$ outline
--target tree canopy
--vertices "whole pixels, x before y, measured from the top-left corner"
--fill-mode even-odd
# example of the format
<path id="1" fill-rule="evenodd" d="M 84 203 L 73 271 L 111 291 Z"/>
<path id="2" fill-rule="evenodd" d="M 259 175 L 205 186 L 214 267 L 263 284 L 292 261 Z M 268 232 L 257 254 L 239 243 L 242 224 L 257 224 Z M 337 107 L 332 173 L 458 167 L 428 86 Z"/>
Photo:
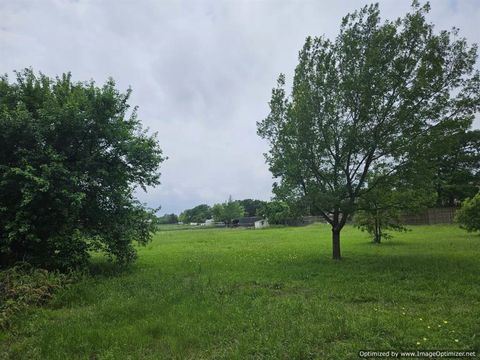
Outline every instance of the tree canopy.
<path id="1" fill-rule="evenodd" d="M 124 264 L 135 258 L 133 241 L 143 244 L 149 240 L 155 216 L 133 197 L 135 189 L 159 184 L 159 166 L 165 159 L 155 136 L 143 130 L 135 108 L 131 109 L 128 102 L 131 91 L 121 93 L 116 89 L 114 81 L 110 80 L 100 87 L 93 82 L 74 82 L 69 73 L 54 79 L 28 69 L 16 74 L 16 81 L 11 82 L 6 75 L 0 78 L 0 241 L 0 256 L 3 264 L 20 260 L 52 268 L 76 267 L 85 264 L 90 250 L 100 250 Z"/>
<path id="2" fill-rule="evenodd" d="M 210 206 L 206 204 L 202 204 L 190 209 L 184 210 L 178 217 L 179 221 L 186 223 L 202 223 L 211 218 L 212 216 L 212 210 Z"/>
<path id="3" fill-rule="evenodd" d="M 236 201 L 243 207 L 245 212 L 243 216 L 249 217 L 253 217 L 257 215 L 258 208 L 259 209 L 265 202 L 260 200 L 252 199 L 245 199 Z"/>
<path id="4" fill-rule="evenodd" d="M 161 224 L 174 224 L 178 223 L 178 217 L 176 214 L 172 213 L 173 214 L 164 214 L 164 215 L 159 217 L 158 219 L 158 223 Z"/>
<path id="5" fill-rule="evenodd" d="M 338 36 L 333 41 L 322 37 L 308 38 L 299 54 L 299 63 L 296 67 L 291 94 L 285 91 L 285 75 L 279 75 L 277 87 L 272 91 L 269 116 L 258 124 L 258 134 L 269 142 L 270 146 L 266 159 L 272 173 L 277 180 L 272 189 L 279 196 L 286 194 L 316 209 L 332 227 L 333 259 L 340 259 L 340 231 L 356 209 L 359 200 L 375 186 L 369 177 L 370 172 L 381 174 L 375 181 L 385 181 L 411 162 L 424 160 L 428 143 L 428 135 L 447 120 L 458 124 L 471 122 L 480 106 L 480 76 L 475 67 L 477 55 L 477 45 L 469 46 L 457 29 L 435 33 L 433 25 L 427 22 L 425 17 L 430 8 L 428 4 L 421 6 L 414 0 L 411 12 L 393 21 L 381 21 L 378 4 L 367 6 L 343 18 Z"/>
<path id="6" fill-rule="evenodd" d="M 234 220 L 237 220 L 244 216 L 245 211 L 242 205 L 237 201 L 233 201 L 230 195 L 229 198 L 226 202 L 219 204 L 215 204 L 212 209 L 213 219 L 218 222 L 224 222 L 227 226 L 231 225 Z"/>
<path id="7" fill-rule="evenodd" d="M 296 208 L 291 206 L 288 202 L 279 200 L 273 200 L 269 202 L 265 202 L 258 210 L 256 214 L 267 219 L 270 224 L 290 225 L 294 225 L 299 224 L 302 222 L 302 213 Z"/>
<path id="8" fill-rule="evenodd" d="M 434 172 L 432 176 L 437 194 L 437 206 L 456 206 L 466 199 L 474 196 L 480 188 L 480 130 L 469 130 L 470 122 L 460 126 L 455 122 L 445 122 L 442 126 L 438 126 L 432 133 L 429 152 L 430 150 Z"/>

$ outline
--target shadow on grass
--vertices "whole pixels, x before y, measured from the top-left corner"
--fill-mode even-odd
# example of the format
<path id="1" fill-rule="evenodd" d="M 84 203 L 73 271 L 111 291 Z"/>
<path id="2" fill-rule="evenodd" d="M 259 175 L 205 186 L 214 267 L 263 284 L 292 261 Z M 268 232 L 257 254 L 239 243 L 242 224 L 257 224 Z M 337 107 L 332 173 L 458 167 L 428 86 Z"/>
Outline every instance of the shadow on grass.
<path id="1" fill-rule="evenodd" d="M 371 241 L 368 241 L 360 243 L 362 245 L 384 247 L 397 246 L 401 246 L 410 245 L 408 242 L 396 240 L 386 240 L 380 243 L 376 243 L 370 240 Z"/>
<path id="2" fill-rule="evenodd" d="M 90 276 L 95 277 L 107 277 L 107 278 L 120 276 L 132 273 L 135 268 L 135 264 L 127 265 L 123 265 L 109 260 L 105 258 L 99 258 L 95 259 L 92 259 L 88 267 L 88 272 Z"/>

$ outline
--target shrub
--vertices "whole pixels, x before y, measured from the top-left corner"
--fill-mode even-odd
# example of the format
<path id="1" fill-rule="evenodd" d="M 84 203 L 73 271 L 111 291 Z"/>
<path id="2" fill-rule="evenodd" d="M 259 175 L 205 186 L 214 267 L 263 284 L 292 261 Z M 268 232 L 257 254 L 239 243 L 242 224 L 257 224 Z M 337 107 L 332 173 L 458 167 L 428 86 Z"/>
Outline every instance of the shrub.
<path id="1" fill-rule="evenodd" d="M 90 250 L 100 250 L 123 264 L 135 259 L 133 240 L 145 245 L 154 229 L 154 211 L 147 209 L 135 199 L 135 187 L 145 188 L 159 183 L 159 165 L 164 159 L 155 135 L 150 136 L 143 130 L 140 122 L 128 103 L 130 92 L 122 93 L 117 90 L 112 79 L 100 88 L 93 82 L 73 82 L 69 73 L 54 79 L 27 70 L 17 73 L 16 82 L 10 82 L 6 75 L 0 78 L 0 258 L 4 264 L 26 261 L 39 267 L 63 270 L 85 266 Z"/>
<path id="2" fill-rule="evenodd" d="M 467 198 L 462 204 L 461 208 L 456 212 L 455 220 L 459 223 L 461 227 L 471 232 L 476 231 L 480 231 L 480 192 L 471 198 Z"/>

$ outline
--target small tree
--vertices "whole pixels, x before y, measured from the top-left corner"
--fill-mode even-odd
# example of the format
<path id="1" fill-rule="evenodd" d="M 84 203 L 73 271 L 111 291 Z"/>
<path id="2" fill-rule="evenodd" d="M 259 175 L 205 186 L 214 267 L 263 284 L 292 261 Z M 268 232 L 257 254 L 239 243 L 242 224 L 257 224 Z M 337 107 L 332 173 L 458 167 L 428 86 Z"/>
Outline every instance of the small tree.
<path id="1" fill-rule="evenodd" d="M 434 26 L 426 21 L 425 16 L 430 8 L 428 4 L 421 6 L 414 0 L 411 12 L 396 20 L 381 22 L 378 4 L 368 6 L 343 18 L 338 37 L 333 41 L 323 38 L 308 38 L 299 54 L 299 63 L 295 70 L 291 94 L 287 95 L 285 88 L 285 77 L 280 74 L 277 88 L 273 89 L 269 116 L 258 124 L 258 134 L 269 141 L 270 147 L 266 159 L 272 173 L 278 180 L 272 188 L 279 199 L 284 194 L 303 202 L 320 213 L 331 226 L 333 258 L 340 259 L 340 232 L 354 212 L 360 200 L 375 184 L 366 184 L 370 173 L 381 173 L 386 180 L 418 157 L 428 146 L 428 134 L 445 121 L 461 121 L 473 119 L 480 106 L 480 76 L 476 68 L 477 46 L 468 46 L 466 39 L 458 37 L 458 29 L 434 33 Z"/>
<path id="2" fill-rule="evenodd" d="M 368 184 L 375 184 L 359 201 L 356 213 L 354 219 L 355 224 L 361 229 L 368 232 L 372 237 L 374 243 L 380 244 L 383 239 L 388 239 L 393 236 L 386 231 L 407 231 L 406 227 L 401 224 L 401 215 L 406 212 L 415 213 L 426 210 L 428 206 L 433 205 L 436 199 L 436 195 L 433 189 L 432 182 L 428 180 L 428 176 L 419 176 L 420 172 L 416 172 L 410 176 L 404 172 L 395 178 L 391 178 L 388 183 L 378 181 L 380 177 L 373 174 L 369 176 Z"/>
<path id="3" fill-rule="evenodd" d="M 155 214 L 135 200 L 135 187 L 145 188 L 159 183 L 159 166 L 164 159 L 155 135 L 151 136 L 144 131 L 134 109 L 129 111 L 130 89 L 124 94 L 116 90 L 114 81 L 110 80 L 100 88 L 93 82 L 73 82 L 69 73 L 53 79 L 41 74 L 36 76 L 31 69 L 17 73 L 16 82 L 11 83 L 6 75 L 0 78 L 0 254 L 3 264 L 21 260 L 51 268 L 66 268 L 84 265 L 88 258 L 90 250 L 101 250 L 123 264 L 132 261 L 136 255 L 132 242 L 146 244 L 155 228 Z"/>
<path id="4" fill-rule="evenodd" d="M 470 232 L 476 231 L 480 231 L 480 192 L 473 197 L 466 199 L 462 204 L 461 208 L 457 211 L 455 219 L 460 225 L 463 228 Z"/>
<path id="5" fill-rule="evenodd" d="M 233 220 L 236 220 L 244 216 L 245 210 L 237 201 L 233 201 L 230 195 L 228 201 L 222 204 L 215 204 L 212 209 L 213 216 L 215 221 L 220 222 L 224 222 L 227 226 L 231 225 Z"/>

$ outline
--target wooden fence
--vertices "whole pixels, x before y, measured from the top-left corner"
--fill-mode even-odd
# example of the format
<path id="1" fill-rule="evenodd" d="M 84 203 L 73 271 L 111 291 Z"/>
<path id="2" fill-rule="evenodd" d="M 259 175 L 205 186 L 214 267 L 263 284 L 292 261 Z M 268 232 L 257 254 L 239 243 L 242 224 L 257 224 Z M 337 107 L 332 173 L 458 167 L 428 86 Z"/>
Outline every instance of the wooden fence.
<path id="1" fill-rule="evenodd" d="M 445 224 L 452 224 L 454 221 L 454 219 L 456 208 L 432 208 L 422 213 L 416 214 L 410 214 L 406 213 L 401 216 L 401 223 L 408 225 L 422 225 Z"/>
<path id="2" fill-rule="evenodd" d="M 420 213 L 415 214 L 411 213 L 406 213 L 401 216 L 401 223 L 407 225 L 422 225 L 445 224 L 452 224 L 454 221 L 455 212 L 457 208 L 432 208 Z M 317 222 L 326 223 L 325 219 L 321 216 L 304 216 L 303 219 L 304 224 L 311 224 Z"/>

